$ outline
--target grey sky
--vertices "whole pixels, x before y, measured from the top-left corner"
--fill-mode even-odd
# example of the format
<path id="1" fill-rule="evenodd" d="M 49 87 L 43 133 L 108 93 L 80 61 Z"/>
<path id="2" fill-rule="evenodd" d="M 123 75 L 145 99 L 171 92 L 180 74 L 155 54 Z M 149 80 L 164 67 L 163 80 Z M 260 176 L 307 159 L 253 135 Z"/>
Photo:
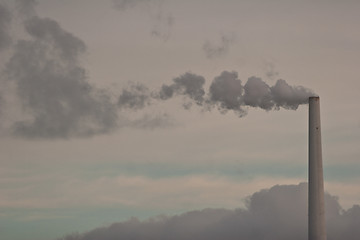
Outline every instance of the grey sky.
<path id="1" fill-rule="evenodd" d="M 141 219 L 160 214 L 171 215 L 206 208 L 220 208 L 233 209 L 245 206 L 243 199 L 264 188 L 270 188 L 277 184 L 296 184 L 307 180 L 307 106 L 303 104 L 292 110 L 265 111 L 251 106 L 259 106 L 264 109 L 275 108 L 277 104 L 269 100 L 273 86 L 286 87 L 282 79 L 290 86 L 305 86 L 320 96 L 322 125 L 325 189 L 331 194 L 339 197 L 338 203 L 346 210 L 360 203 L 359 176 L 360 113 L 358 109 L 360 46 L 360 33 L 358 29 L 360 3 L 356 1 L 230 1 L 205 0 L 185 1 L 140 1 L 123 10 L 115 6 L 128 1 L 64 0 L 38 0 L 36 5 L 19 5 L 9 0 L 1 0 L 0 11 L 9 13 L 0 15 L 0 116 L 1 121 L 0 152 L 0 224 L 6 227 L 4 231 L 5 240 L 53 239 L 75 231 L 83 232 L 116 222 L 122 222 L 133 215 Z M 219 88 L 210 95 L 211 84 L 225 71 L 235 83 L 241 82 L 232 95 L 217 95 Z M 205 42 L 211 43 L 211 49 L 226 49 L 219 57 L 207 57 L 204 47 Z M 218 107 L 234 104 L 248 114 L 239 119 L 239 111 L 218 111 Z M 165 101 L 160 100 L 159 91 L 168 89 L 174 93 Z M 236 41 L 222 45 L 221 36 L 236 36 Z M 239 104 L 238 91 L 247 92 L 244 105 Z M 204 108 L 211 98 L 217 101 L 216 108 Z M 277 98 L 277 102 L 284 103 L 284 98 Z M 18 1 L 29 4 L 34 1 Z M 254 87 L 263 91 L 253 91 Z"/>

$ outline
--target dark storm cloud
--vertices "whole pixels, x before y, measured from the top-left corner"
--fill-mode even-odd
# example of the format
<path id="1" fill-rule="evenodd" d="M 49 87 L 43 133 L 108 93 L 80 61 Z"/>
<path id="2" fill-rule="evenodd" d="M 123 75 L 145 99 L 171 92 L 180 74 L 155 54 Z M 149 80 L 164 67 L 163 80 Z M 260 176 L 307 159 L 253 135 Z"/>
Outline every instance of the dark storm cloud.
<path id="1" fill-rule="evenodd" d="M 204 43 L 202 48 L 207 58 L 215 58 L 223 56 L 227 54 L 228 53 L 231 46 L 231 45 L 235 43 L 235 39 L 236 39 L 234 35 L 222 35 L 219 43 L 215 44 L 209 41 L 207 41 Z"/>
<path id="2" fill-rule="evenodd" d="M 6 48 L 10 45 L 11 41 L 11 39 L 9 31 L 11 20 L 11 14 L 7 7 L 3 4 L 0 1 L 0 51 L 5 48 Z"/>
<path id="3" fill-rule="evenodd" d="M 13 127 L 16 135 L 32 138 L 65 138 L 75 136 L 88 136 L 101 133 L 106 133 L 116 126 L 117 117 L 115 104 L 112 104 L 109 96 L 106 91 L 97 89 L 88 83 L 85 70 L 79 63 L 79 57 L 87 50 L 84 42 L 72 34 L 66 31 L 55 21 L 51 19 L 34 16 L 24 21 L 24 26 L 31 39 L 27 40 L 19 40 L 14 47 L 14 53 L 7 64 L 6 71 L 8 79 L 15 83 L 18 94 L 25 112 L 29 115 L 28 119 L 17 121 Z M 23 11 L 32 6 L 24 6 Z"/>
<path id="4" fill-rule="evenodd" d="M 221 240 L 225 239 L 232 240 L 264 239 L 271 240 L 286 240 L 290 239 L 299 240 L 303 240 L 307 239 L 307 183 L 302 183 L 298 185 L 289 185 L 275 186 L 269 189 L 259 191 L 248 198 L 245 209 L 228 210 L 224 209 L 207 209 L 199 211 L 194 211 L 170 217 L 165 216 L 161 216 L 143 221 L 133 218 L 125 222 L 115 223 L 107 227 L 102 227 L 83 234 L 76 234 L 61 239 L 63 240 L 94 240 L 98 239 L 107 240 L 125 239 L 142 240 L 166 240 L 170 239 L 177 240 L 189 239 L 206 240 Z M 360 205 L 355 205 L 347 210 L 343 210 L 339 204 L 336 197 L 325 194 L 327 228 L 328 240 L 355 240 L 359 238 L 360 234 L 360 229 L 358 226 L 360 219 Z"/>

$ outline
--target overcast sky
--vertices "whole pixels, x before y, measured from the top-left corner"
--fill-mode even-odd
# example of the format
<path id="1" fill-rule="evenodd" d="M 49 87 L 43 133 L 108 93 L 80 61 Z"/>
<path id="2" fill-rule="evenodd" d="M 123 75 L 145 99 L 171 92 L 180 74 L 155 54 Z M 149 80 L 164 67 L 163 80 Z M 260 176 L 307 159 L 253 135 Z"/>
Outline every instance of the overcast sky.
<path id="1" fill-rule="evenodd" d="M 321 111 L 325 190 L 339 199 L 334 201 L 344 210 L 358 211 L 352 206 L 360 203 L 360 150 L 359 72 L 360 52 L 360 33 L 358 29 L 360 6 L 359 1 L 306 1 L 264 0 L 246 1 L 194 0 L 190 1 L 162 0 L 54 0 L 20 1 L 0 0 L 0 232 L 5 240 L 38 240 L 53 239 L 75 232 L 84 232 L 116 222 L 133 223 L 136 230 L 147 223 L 127 219 L 134 217 L 141 219 L 159 215 L 169 216 L 207 208 L 221 208 L 226 219 L 244 218 L 236 209 L 251 212 L 245 200 L 254 193 L 277 185 L 298 184 L 307 181 L 307 136 L 308 107 L 304 99 L 312 95 L 320 95 Z M 168 216 L 163 222 L 172 221 Z"/>

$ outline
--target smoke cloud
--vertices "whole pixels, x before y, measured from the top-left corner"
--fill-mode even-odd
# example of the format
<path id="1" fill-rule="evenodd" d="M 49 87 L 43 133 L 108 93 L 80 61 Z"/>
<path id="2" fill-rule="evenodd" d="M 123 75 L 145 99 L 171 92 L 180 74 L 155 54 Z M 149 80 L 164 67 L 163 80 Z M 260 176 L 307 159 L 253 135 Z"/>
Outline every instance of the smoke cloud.
<path id="1" fill-rule="evenodd" d="M 28 19 L 32 17 L 37 15 L 35 7 L 38 4 L 36 0 L 15 0 L 16 6 L 16 8 L 21 18 L 22 17 L 24 19 Z"/>
<path id="2" fill-rule="evenodd" d="M 239 113 L 239 116 L 243 116 L 246 112 L 242 106 L 259 107 L 267 111 L 272 110 L 277 110 L 281 107 L 287 109 L 296 110 L 301 104 L 305 104 L 308 102 L 308 98 L 315 95 L 311 90 L 301 86 L 290 86 L 285 80 L 279 79 L 274 86 L 271 87 L 260 78 L 256 77 L 250 77 L 243 87 L 238 77 L 238 73 L 234 72 L 223 71 L 220 76 L 216 77 L 210 87 L 210 99 L 213 104 L 218 105 L 221 111 L 233 110 Z"/>
<path id="3" fill-rule="evenodd" d="M 271 87 L 271 91 L 273 96 L 273 100 L 277 108 L 282 107 L 287 109 L 291 109 L 296 110 L 300 104 L 304 104 L 308 102 L 308 97 L 316 95 L 309 90 L 301 86 L 297 86 L 293 87 L 288 84 L 285 80 L 279 79 L 273 87 Z"/>
<path id="4" fill-rule="evenodd" d="M 118 107 L 121 108 L 130 108 L 136 110 L 141 109 L 149 105 L 150 105 L 150 99 L 151 101 L 150 93 L 149 89 L 145 86 L 141 84 L 137 83 L 138 84 L 133 84 L 128 87 L 130 88 L 123 89 L 121 95 L 119 96 L 118 103 Z"/>
<path id="5" fill-rule="evenodd" d="M 300 104 L 306 104 L 309 96 L 315 95 L 312 91 L 300 86 L 291 86 L 283 80 L 278 80 L 274 86 L 270 86 L 259 77 L 250 77 L 243 86 L 237 72 L 224 71 L 211 82 L 207 92 L 205 88 L 206 79 L 202 76 L 189 72 L 174 78 L 170 84 L 163 84 L 158 89 L 152 90 L 140 83 L 133 84 L 122 90 L 116 101 L 108 90 L 96 88 L 88 81 L 87 72 L 81 64 L 81 59 L 87 49 L 83 41 L 71 33 L 62 28 L 59 23 L 52 19 L 38 17 L 35 10 L 36 1 L 16 0 L 16 9 L 22 17 L 25 33 L 29 37 L 16 41 L 12 46 L 8 29 L 11 23 L 11 14 L 5 6 L 0 3 L 0 49 L 11 49 L 12 54 L 4 68 L 2 74 L 6 79 L 0 78 L 2 85 L 10 85 L 15 94 L 21 108 L 19 116 L 12 117 L 11 132 L 17 136 L 29 138 L 56 138 L 87 137 L 99 134 L 106 134 L 117 128 L 123 127 L 152 128 L 172 125 L 167 114 L 143 115 L 134 119 L 127 115 L 129 110 L 139 111 L 158 102 L 165 101 L 179 96 L 183 98 L 183 106 L 186 110 L 195 105 L 202 110 L 210 111 L 216 107 L 222 114 L 232 110 L 241 117 L 246 115 L 249 107 L 258 107 L 268 111 L 282 108 L 296 110 Z M 124 10 L 152 0 L 139 0 L 137 1 L 114 1 L 119 9 Z M 7 101 L 7 96 L 13 92 L 2 90 L 0 94 L 0 102 L 2 114 L 8 108 Z M 217 54 L 226 50 L 231 38 L 223 36 L 222 41 L 225 45 L 215 50 L 208 49 Z M 159 15 L 164 16 L 161 11 L 161 3 L 159 2 Z M 123 115 L 120 119 L 119 110 Z M 18 106 L 12 105 L 13 110 Z"/>
<path id="6" fill-rule="evenodd" d="M 95 88 L 87 81 L 86 71 L 80 64 L 80 57 L 86 50 L 86 46 L 83 41 L 65 30 L 55 21 L 51 19 L 34 16 L 24 20 L 24 26 L 26 33 L 30 36 L 30 40 L 18 40 L 14 47 L 12 56 L 6 66 L 5 73 L 9 81 L 15 84 L 16 90 L 26 116 L 23 120 L 16 121 L 13 125 L 13 130 L 16 135 L 32 138 L 64 138 L 76 136 L 90 136 L 96 134 L 108 132 L 116 126 L 117 120 L 116 104 L 111 103 L 111 99 L 106 91 Z M 18 1 L 18 8 L 30 15 L 35 14 L 34 7 L 35 1 Z"/>
<path id="7" fill-rule="evenodd" d="M 198 104 L 200 105 L 203 101 L 205 99 L 203 99 L 205 92 L 203 89 L 203 86 L 205 82 L 205 78 L 201 76 L 193 74 L 188 72 L 184 74 L 179 77 L 173 79 L 174 84 L 168 85 L 163 85 L 159 93 L 159 95 L 160 99 L 164 100 L 168 99 L 172 97 L 176 94 L 179 95 L 183 95 L 188 97 L 193 100 Z"/>
<path id="8" fill-rule="evenodd" d="M 281 108 L 295 110 L 302 104 L 306 104 L 309 97 L 315 95 L 311 90 L 301 86 L 290 86 L 285 80 L 279 79 L 274 86 L 270 86 L 260 78 L 256 77 L 250 77 L 244 85 L 238 77 L 238 73 L 234 71 L 224 71 L 212 81 L 207 94 L 204 89 L 205 77 L 191 73 L 186 73 L 178 77 L 173 79 L 173 84 L 169 85 L 164 84 L 158 91 L 149 92 L 145 86 L 137 86 L 123 92 L 119 99 L 119 104 L 124 107 L 136 110 L 144 107 L 151 102 L 151 99 L 159 101 L 167 100 L 176 96 L 180 95 L 202 107 L 206 110 L 211 110 L 214 106 L 222 113 L 232 110 L 241 117 L 246 115 L 249 107 L 258 107 L 267 111 L 274 110 L 278 110 Z M 183 106 L 188 109 L 191 103 L 186 102 Z"/>
<path id="9" fill-rule="evenodd" d="M 211 240 L 233 239 L 240 240 L 257 239 L 280 240 L 286 240 L 290 239 L 299 240 L 303 240 L 307 239 L 307 183 L 302 183 L 298 185 L 277 185 L 269 189 L 262 190 L 255 193 L 246 200 L 246 208 L 233 210 L 219 209 L 207 209 L 189 212 L 180 215 L 172 216 L 160 216 L 143 221 L 133 218 L 125 222 L 115 223 L 107 227 L 98 228 L 83 234 L 75 234 L 60 239 L 62 240 L 91 240 L 100 239 L 104 240 L 127 239 L 139 240 L 146 239 L 168 240 L 169 239 L 180 240 L 184 239 Z M 347 211 L 341 208 L 336 197 L 326 194 L 325 196 L 327 229 L 328 239 L 335 240 L 340 240 L 344 239 L 353 240 L 357 239 L 360 235 L 360 230 L 357 225 L 360 220 L 360 205 L 355 205 Z"/>
<path id="10" fill-rule="evenodd" d="M 221 75 L 215 78 L 210 87 L 209 93 L 210 97 L 210 103 L 218 106 L 219 110 L 224 113 L 228 110 L 233 110 L 241 115 L 245 112 L 242 108 L 243 101 L 242 99 L 243 91 L 243 87 L 240 80 L 238 79 L 238 75 L 236 72 L 232 72 L 224 71 Z"/>
<path id="11" fill-rule="evenodd" d="M 12 18 L 11 14 L 7 7 L 2 3 L 0 1 L 0 52 L 5 49 L 11 44 L 12 40 L 9 31 L 10 26 Z M 3 89 L 1 89 L 0 92 L 0 117 L 2 117 L 4 104 Z M 0 80 L 1 82 L 3 75 L 2 77 L 0 73 Z M 3 88 L 2 85 L 1 88 Z M 1 70 L 1 65 L 0 68 Z"/>
<path id="12" fill-rule="evenodd" d="M 0 51 L 5 48 L 8 47 L 11 42 L 11 38 L 9 32 L 10 25 L 11 21 L 11 14 L 7 7 L 0 2 Z"/>

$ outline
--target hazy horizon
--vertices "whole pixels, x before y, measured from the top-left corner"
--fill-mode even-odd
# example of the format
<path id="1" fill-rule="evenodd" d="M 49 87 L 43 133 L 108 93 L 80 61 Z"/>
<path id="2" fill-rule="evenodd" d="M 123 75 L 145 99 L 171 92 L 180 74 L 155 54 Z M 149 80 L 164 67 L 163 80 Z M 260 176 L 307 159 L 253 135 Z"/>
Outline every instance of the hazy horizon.
<path id="1" fill-rule="evenodd" d="M 359 220 L 360 188 L 360 151 L 360 114 L 358 110 L 360 39 L 358 28 L 360 4 L 356 1 L 295 1 L 275 0 L 237 1 L 201 0 L 187 1 L 165 0 L 63 0 L 0 0 L 0 215 L 0 235 L 6 240 L 43 240 L 56 239 L 77 232 L 86 234 L 77 237 L 82 240 L 93 239 L 95 231 L 111 236 L 112 223 L 116 234 L 133 234 L 122 229 L 125 225 L 137 232 L 147 235 L 152 232 L 154 237 L 187 236 L 175 233 L 189 230 L 201 239 L 212 233 L 215 240 L 228 227 L 232 237 L 287 237 L 287 231 L 280 233 L 280 225 L 274 226 L 278 234 L 267 232 L 266 225 L 271 223 L 271 216 L 260 223 L 259 218 L 248 217 L 255 212 L 248 206 L 251 196 L 259 196 L 260 216 L 273 206 L 284 203 L 276 198 L 268 201 L 276 189 L 290 198 L 293 191 L 302 193 L 307 177 L 308 96 L 320 95 L 325 186 L 331 213 L 329 222 L 332 239 L 337 239 L 347 232 L 359 234 L 352 223 Z M 304 235 L 303 212 L 295 210 L 288 227 Z M 258 236 L 251 235 L 255 231 L 239 234 L 240 226 L 262 226 Z M 192 221 L 203 226 L 198 232 L 184 224 Z M 279 208 L 276 216 L 286 219 L 290 211 Z M 174 227 L 167 236 L 163 230 L 176 221 Z M 300 221 L 299 228 L 289 226 Z M 206 211 L 201 209 L 223 209 Z M 216 218 L 218 212 L 223 218 Z"/>

